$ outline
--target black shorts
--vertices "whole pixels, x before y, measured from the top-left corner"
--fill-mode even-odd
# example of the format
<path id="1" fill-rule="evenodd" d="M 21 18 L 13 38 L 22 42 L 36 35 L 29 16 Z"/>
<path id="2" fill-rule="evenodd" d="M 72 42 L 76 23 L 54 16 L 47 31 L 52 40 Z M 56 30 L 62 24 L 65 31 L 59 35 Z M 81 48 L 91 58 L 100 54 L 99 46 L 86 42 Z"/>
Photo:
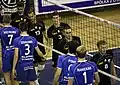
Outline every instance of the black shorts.
<path id="1" fill-rule="evenodd" d="M 52 51 L 52 59 L 53 63 L 52 66 L 56 68 L 57 67 L 57 63 L 58 57 L 60 54 L 56 53 L 57 52 Z"/>
<path id="2" fill-rule="evenodd" d="M 34 62 L 37 63 L 37 62 L 41 62 L 41 58 L 40 57 L 37 53 L 35 49 L 34 54 Z M 41 52 L 45 55 L 46 54 L 45 49 L 44 47 L 39 45 L 40 46 L 38 46 Z"/>

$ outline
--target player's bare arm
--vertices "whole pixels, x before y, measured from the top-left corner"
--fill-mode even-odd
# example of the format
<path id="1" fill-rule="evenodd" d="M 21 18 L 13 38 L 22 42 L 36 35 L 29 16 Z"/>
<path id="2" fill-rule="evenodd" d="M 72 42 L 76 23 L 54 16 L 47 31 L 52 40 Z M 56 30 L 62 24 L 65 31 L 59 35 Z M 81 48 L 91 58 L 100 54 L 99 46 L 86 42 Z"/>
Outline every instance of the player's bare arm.
<path id="1" fill-rule="evenodd" d="M 61 68 L 57 68 L 57 69 L 54 76 L 53 83 L 52 85 L 59 85 L 58 80 L 60 76 L 62 69 Z"/>
<path id="2" fill-rule="evenodd" d="M 38 45 L 35 49 L 40 57 L 44 60 L 46 60 L 46 59 L 43 54 L 38 47 Z"/>
<path id="3" fill-rule="evenodd" d="M 15 68 L 18 60 L 18 55 L 19 51 L 18 53 L 19 49 L 17 48 L 15 48 L 14 56 L 13 65 L 12 73 L 15 78 L 15 74 L 14 76 L 15 72 Z"/>
<path id="4" fill-rule="evenodd" d="M 116 70 L 114 66 L 114 62 L 112 60 L 111 65 L 111 74 L 117 77 Z M 112 79 L 113 83 L 114 85 L 116 81 L 116 80 Z"/>
<path id="5" fill-rule="evenodd" d="M 72 78 L 68 80 L 68 85 L 73 85 L 73 78 Z"/>
<path id="6" fill-rule="evenodd" d="M 96 72 L 94 73 L 95 77 L 95 81 L 94 84 L 97 85 L 99 84 L 100 80 L 98 72 Z"/>

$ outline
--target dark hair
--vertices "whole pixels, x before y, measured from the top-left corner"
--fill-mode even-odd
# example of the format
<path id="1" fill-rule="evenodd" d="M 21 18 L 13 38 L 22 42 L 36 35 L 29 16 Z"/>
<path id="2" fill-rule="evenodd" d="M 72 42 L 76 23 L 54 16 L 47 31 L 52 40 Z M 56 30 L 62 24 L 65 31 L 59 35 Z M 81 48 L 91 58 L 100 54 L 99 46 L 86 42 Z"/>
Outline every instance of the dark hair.
<path id="1" fill-rule="evenodd" d="M 30 7 L 29 11 L 28 12 L 29 14 L 33 12 L 35 15 L 35 11 L 33 7 Z"/>
<path id="2" fill-rule="evenodd" d="M 23 32 L 28 30 L 28 23 L 23 21 L 19 23 L 19 29 Z"/>
<path id="3" fill-rule="evenodd" d="M 21 0 L 23 1 L 18 1 L 17 3 L 17 7 L 24 7 L 25 5 L 25 1 Z"/>
<path id="4" fill-rule="evenodd" d="M 10 23 L 11 19 L 11 16 L 8 14 L 4 14 L 3 17 L 3 22 L 6 23 Z"/>
<path id="5" fill-rule="evenodd" d="M 108 43 L 106 41 L 102 40 L 101 40 L 97 42 L 97 47 L 99 48 L 100 45 L 106 45 Z"/>
<path id="6" fill-rule="evenodd" d="M 86 54 L 86 49 L 83 45 L 78 47 L 77 46 L 76 52 L 78 57 L 80 58 L 84 58 Z"/>
<path id="7" fill-rule="evenodd" d="M 59 12 L 58 11 L 54 11 L 52 14 L 52 16 L 60 15 L 59 14 Z"/>
<path id="8" fill-rule="evenodd" d="M 70 53 L 74 53 L 75 55 L 76 51 L 76 50 L 79 45 L 79 43 L 75 40 L 73 40 L 69 42 L 68 45 L 69 51 Z"/>

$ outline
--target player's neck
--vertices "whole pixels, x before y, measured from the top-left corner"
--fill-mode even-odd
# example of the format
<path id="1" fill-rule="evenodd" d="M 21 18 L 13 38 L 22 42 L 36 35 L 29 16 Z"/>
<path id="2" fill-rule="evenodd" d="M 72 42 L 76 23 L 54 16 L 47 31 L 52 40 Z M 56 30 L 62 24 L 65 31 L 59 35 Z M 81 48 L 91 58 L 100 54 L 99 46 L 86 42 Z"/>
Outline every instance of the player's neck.
<path id="1" fill-rule="evenodd" d="M 54 27 L 60 27 L 60 22 L 58 23 L 53 24 L 56 26 Z"/>
<path id="2" fill-rule="evenodd" d="M 8 23 L 4 23 L 5 28 L 6 27 L 10 27 L 11 25 Z"/>
<path id="3" fill-rule="evenodd" d="M 25 31 L 23 32 L 21 32 L 21 36 L 28 36 L 27 32 Z"/>
<path id="4" fill-rule="evenodd" d="M 78 62 L 82 62 L 86 61 L 85 58 L 78 58 Z"/>

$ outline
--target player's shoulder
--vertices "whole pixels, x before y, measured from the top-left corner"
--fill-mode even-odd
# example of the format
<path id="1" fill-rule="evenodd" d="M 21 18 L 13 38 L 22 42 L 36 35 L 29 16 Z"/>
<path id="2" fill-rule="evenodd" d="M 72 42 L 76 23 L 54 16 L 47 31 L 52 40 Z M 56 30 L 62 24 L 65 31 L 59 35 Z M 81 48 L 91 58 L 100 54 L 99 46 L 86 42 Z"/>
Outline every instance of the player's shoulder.
<path id="1" fill-rule="evenodd" d="M 11 16 L 15 16 L 18 15 L 18 12 L 15 12 L 11 14 Z"/>
<path id="2" fill-rule="evenodd" d="M 67 23 L 61 22 L 60 21 L 60 25 L 63 26 L 69 26 Z"/>
<path id="3" fill-rule="evenodd" d="M 97 65 L 95 63 L 91 61 L 88 61 L 86 62 L 92 65 Z"/>
<path id="4" fill-rule="evenodd" d="M 35 37 L 31 36 L 27 36 L 34 41 L 37 41 Z"/>
<path id="5" fill-rule="evenodd" d="M 50 30 L 51 30 L 55 28 L 54 24 L 52 25 L 47 29 Z"/>

